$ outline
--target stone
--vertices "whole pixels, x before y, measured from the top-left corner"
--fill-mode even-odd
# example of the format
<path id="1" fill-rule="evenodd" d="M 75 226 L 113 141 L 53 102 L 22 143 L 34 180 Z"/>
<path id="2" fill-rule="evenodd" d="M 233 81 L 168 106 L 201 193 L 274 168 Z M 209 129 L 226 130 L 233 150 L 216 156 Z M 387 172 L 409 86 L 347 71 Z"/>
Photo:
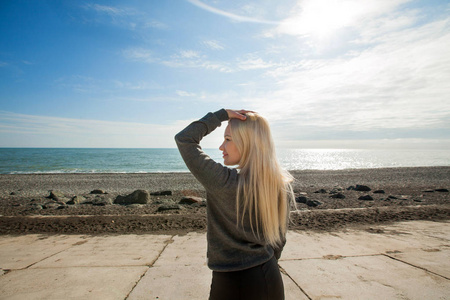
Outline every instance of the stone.
<path id="1" fill-rule="evenodd" d="M 16 193 L 15 192 L 11 192 L 10 195 L 16 195 Z"/>
<path id="2" fill-rule="evenodd" d="M 131 204 L 146 204 L 150 201 L 150 196 L 148 192 L 144 190 L 137 190 L 133 192 L 133 193 L 126 196 L 117 196 L 115 200 L 114 199 L 114 204 L 128 205 Z"/>
<path id="3" fill-rule="evenodd" d="M 298 196 L 300 197 L 296 197 L 295 200 L 297 203 L 303 203 L 307 204 L 306 203 L 309 199 L 307 197 L 303 196 Z"/>
<path id="4" fill-rule="evenodd" d="M 193 208 L 200 207 L 206 207 L 207 203 L 206 205 L 207 202 L 204 200 L 202 201 L 201 202 L 192 204 L 190 207 L 195 207 Z"/>
<path id="5" fill-rule="evenodd" d="M 58 191 L 51 190 L 50 193 L 50 195 L 46 198 L 51 199 L 52 199 L 56 201 L 61 201 L 65 199 L 65 195 L 62 192 Z"/>
<path id="6" fill-rule="evenodd" d="M 154 192 L 150 193 L 150 195 L 155 196 L 170 196 L 172 195 L 172 191 L 157 191 L 159 192 Z"/>
<path id="7" fill-rule="evenodd" d="M 374 200 L 372 196 L 369 195 L 366 195 L 359 197 L 358 200 L 363 200 L 367 201 Z"/>
<path id="8" fill-rule="evenodd" d="M 91 190 L 90 194 L 107 194 L 107 192 L 103 190 L 99 189 L 96 189 L 92 191 Z"/>
<path id="9" fill-rule="evenodd" d="M 394 200 L 399 199 L 397 197 L 390 195 L 389 194 L 388 199 Z"/>
<path id="10" fill-rule="evenodd" d="M 310 207 L 316 207 L 322 204 L 320 201 L 314 200 L 307 200 L 306 205 Z"/>
<path id="11" fill-rule="evenodd" d="M 435 189 L 436 192 L 449 192 L 449 190 L 447 189 L 441 188 L 443 189 Z"/>
<path id="12" fill-rule="evenodd" d="M 194 196 L 184 196 L 179 202 L 179 204 L 186 205 L 191 205 L 197 203 L 199 203 L 203 201 L 203 198 Z"/>
<path id="13" fill-rule="evenodd" d="M 50 202 L 45 203 L 42 207 L 44 209 L 55 209 L 57 208 L 62 204 L 52 201 Z"/>
<path id="14" fill-rule="evenodd" d="M 313 192 L 316 193 L 326 193 L 328 192 L 324 189 L 320 189 L 320 190 Z"/>
<path id="15" fill-rule="evenodd" d="M 171 210 L 180 210 L 183 208 L 179 205 L 174 203 L 175 204 L 165 204 L 161 205 L 158 209 L 158 212 L 166 211 Z"/>
<path id="16" fill-rule="evenodd" d="M 383 190 L 376 190 L 372 193 L 381 194 L 385 194 L 385 191 Z"/>
<path id="17" fill-rule="evenodd" d="M 109 198 L 97 196 L 97 197 L 93 199 L 91 204 L 95 206 L 102 206 L 111 205 L 112 203 L 111 199 Z"/>
<path id="18" fill-rule="evenodd" d="M 436 191 L 434 190 L 425 190 L 422 192 L 427 193 L 433 193 Z"/>
<path id="19" fill-rule="evenodd" d="M 43 208 L 44 207 L 40 204 L 36 203 L 30 203 L 28 207 L 28 210 L 42 210 Z"/>
<path id="20" fill-rule="evenodd" d="M 82 196 L 74 196 L 72 199 L 65 203 L 69 205 L 74 205 L 82 203 L 87 200 L 86 199 L 86 198 Z"/>
<path id="21" fill-rule="evenodd" d="M 354 190 L 357 191 L 371 191 L 371 188 L 367 186 L 363 185 L 356 185 L 356 187 L 354 187 Z"/>
<path id="22" fill-rule="evenodd" d="M 344 194 L 340 193 L 335 193 L 337 194 L 333 194 L 329 197 L 332 198 L 341 199 L 345 199 L 346 197 Z"/>

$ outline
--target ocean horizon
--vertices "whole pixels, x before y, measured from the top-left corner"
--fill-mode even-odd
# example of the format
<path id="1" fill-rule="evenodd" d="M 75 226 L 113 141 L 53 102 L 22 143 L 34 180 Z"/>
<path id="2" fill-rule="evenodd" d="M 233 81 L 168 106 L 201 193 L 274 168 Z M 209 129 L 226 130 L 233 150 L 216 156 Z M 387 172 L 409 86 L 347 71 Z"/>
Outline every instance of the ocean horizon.
<path id="1" fill-rule="evenodd" d="M 156 173 L 189 172 L 176 148 L 0 148 L 0 174 L 77 173 Z M 450 150 L 402 150 L 396 149 L 388 150 L 348 149 L 277 149 L 277 156 L 282 167 L 287 170 L 333 170 L 379 168 L 411 167 L 450 166 Z M 221 151 L 217 149 L 203 149 L 210 157 L 219 163 L 223 163 Z"/>

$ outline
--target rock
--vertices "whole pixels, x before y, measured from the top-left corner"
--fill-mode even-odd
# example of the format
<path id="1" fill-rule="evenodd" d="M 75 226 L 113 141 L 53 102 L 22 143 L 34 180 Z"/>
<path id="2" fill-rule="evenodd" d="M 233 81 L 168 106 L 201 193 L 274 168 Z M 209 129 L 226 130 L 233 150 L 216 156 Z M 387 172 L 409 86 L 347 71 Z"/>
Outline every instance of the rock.
<path id="1" fill-rule="evenodd" d="M 55 209 L 61 205 L 60 203 L 54 202 L 53 201 L 45 203 L 42 207 L 44 209 Z"/>
<path id="2" fill-rule="evenodd" d="M 201 201 L 202 202 L 192 204 L 191 207 L 195 208 L 196 207 L 206 207 L 206 205 L 207 205 L 205 200 Z"/>
<path id="3" fill-rule="evenodd" d="M 40 204 L 36 203 L 30 203 L 28 207 L 28 210 L 42 210 L 43 208 L 44 207 Z"/>
<path id="4" fill-rule="evenodd" d="M 191 205 L 197 203 L 199 203 L 203 201 L 203 198 L 194 196 L 184 196 L 179 202 L 179 204 L 186 205 Z"/>
<path id="5" fill-rule="evenodd" d="M 435 189 L 436 192 L 449 192 L 449 190 L 447 189 L 441 188 L 443 189 Z"/>
<path id="6" fill-rule="evenodd" d="M 320 190 L 313 192 L 316 193 L 326 193 L 328 192 L 324 189 L 320 189 Z"/>
<path id="7" fill-rule="evenodd" d="M 16 193 L 15 192 L 11 192 L 10 195 L 16 195 Z"/>
<path id="8" fill-rule="evenodd" d="M 69 205 L 74 205 L 82 203 L 86 200 L 86 198 L 82 196 L 74 196 L 72 199 L 65 203 Z"/>
<path id="9" fill-rule="evenodd" d="M 58 191 L 51 190 L 50 193 L 50 195 L 46 198 L 51 199 L 52 199 L 56 201 L 63 201 L 65 200 L 65 196 L 62 192 Z"/>
<path id="10" fill-rule="evenodd" d="M 114 199 L 114 204 L 128 205 L 131 204 L 146 204 L 150 201 L 150 196 L 148 192 L 144 190 L 137 190 L 133 192 L 133 193 L 126 196 L 117 196 L 115 200 Z"/>
<path id="11" fill-rule="evenodd" d="M 347 197 L 343 194 L 341 193 L 337 193 L 330 196 L 330 198 L 332 198 L 343 199 Z"/>
<path id="12" fill-rule="evenodd" d="M 385 191 L 383 190 L 376 190 L 372 193 L 381 194 L 385 194 Z"/>
<path id="13" fill-rule="evenodd" d="M 154 192 L 150 193 L 150 195 L 155 196 L 170 196 L 172 195 L 172 191 L 157 191 L 159 192 Z"/>
<path id="14" fill-rule="evenodd" d="M 361 185 L 356 185 L 356 187 L 350 186 L 352 187 L 347 188 L 347 190 L 363 191 L 371 191 L 371 188 L 367 187 L 369 186 Z"/>
<path id="15" fill-rule="evenodd" d="M 396 197 L 391 195 L 389 195 L 387 199 L 395 200 L 399 198 Z"/>
<path id="16" fill-rule="evenodd" d="M 303 203 L 307 204 L 306 203 L 309 199 L 307 197 L 303 196 L 298 196 L 300 197 L 296 197 L 295 200 L 297 203 Z"/>
<path id="17" fill-rule="evenodd" d="M 322 204 L 320 201 L 314 200 L 307 200 L 306 205 L 310 207 L 316 207 Z"/>
<path id="18" fill-rule="evenodd" d="M 111 199 L 109 198 L 107 198 L 98 196 L 92 200 L 92 205 L 97 206 L 102 206 L 111 205 L 112 203 Z"/>
<path id="19" fill-rule="evenodd" d="M 358 200 L 363 200 L 367 201 L 374 200 L 372 196 L 369 195 L 366 195 L 359 197 Z"/>
<path id="20" fill-rule="evenodd" d="M 107 194 L 107 192 L 103 190 L 99 189 L 96 189 L 92 191 L 91 190 L 90 194 Z"/>
<path id="21" fill-rule="evenodd" d="M 152 203 L 155 204 L 159 205 L 162 204 L 175 204 L 175 202 L 173 200 L 169 199 L 161 199 L 157 198 L 159 199 L 153 201 Z"/>
<path id="22" fill-rule="evenodd" d="M 422 192 L 427 193 L 433 193 L 436 191 L 434 190 L 425 190 Z"/>
<path id="23" fill-rule="evenodd" d="M 158 209 L 158 212 L 172 210 L 178 210 L 182 209 L 180 205 L 173 203 L 175 204 L 165 204 L 161 205 Z"/>
<path id="24" fill-rule="evenodd" d="M 339 193 L 343 191 L 343 188 L 339 187 L 334 187 L 330 192 L 330 194 L 335 194 Z"/>

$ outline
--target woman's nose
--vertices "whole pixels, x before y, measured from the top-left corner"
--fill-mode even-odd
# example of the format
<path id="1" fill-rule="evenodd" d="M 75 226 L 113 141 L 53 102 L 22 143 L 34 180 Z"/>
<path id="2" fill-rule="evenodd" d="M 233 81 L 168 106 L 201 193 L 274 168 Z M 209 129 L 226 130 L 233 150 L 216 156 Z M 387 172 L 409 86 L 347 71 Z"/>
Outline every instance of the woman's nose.
<path id="1" fill-rule="evenodd" d="M 223 145 L 223 143 L 222 143 L 219 148 L 219 150 L 223 151 L 224 150 Z"/>

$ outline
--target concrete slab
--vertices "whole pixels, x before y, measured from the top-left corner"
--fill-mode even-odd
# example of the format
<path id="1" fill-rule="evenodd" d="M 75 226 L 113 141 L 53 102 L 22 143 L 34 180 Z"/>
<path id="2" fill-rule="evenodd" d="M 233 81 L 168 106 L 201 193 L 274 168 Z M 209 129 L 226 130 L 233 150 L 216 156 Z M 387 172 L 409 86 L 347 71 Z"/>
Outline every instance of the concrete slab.
<path id="1" fill-rule="evenodd" d="M 450 294 L 450 282 L 438 276 L 382 255 L 374 256 L 350 257 L 338 259 L 310 259 L 280 262 L 280 264 L 311 299 L 429 299 L 447 299 Z"/>
<path id="2" fill-rule="evenodd" d="M 75 245 L 85 240 L 85 237 L 78 235 L 42 235 L 32 234 L 34 235 L 12 236 L 0 236 L 0 269 L 22 269 L 70 248 Z"/>
<path id="3" fill-rule="evenodd" d="M 348 239 L 344 239 L 339 235 L 335 233 L 323 233 L 299 231 L 289 231 L 287 234 L 287 242 L 280 259 L 281 261 L 285 260 L 313 258 L 320 258 L 326 256 L 334 256 L 339 255 L 344 256 L 371 255 L 378 254 L 378 252 Z"/>
<path id="4" fill-rule="evenodd" d="M 1 299 L 8 300 L 59 299 L 106 299 L 125 299 L 128 294 L 145 271 L 149 268 L 141 266 L 136 267 L 122 267 L 68 268 L 40 269 L 35 269 L 17 270 L 4 275 L 0 277 L 0 294 Z"/>
<path id="5" fill-rule="evenodd" d="M 67 250 L 59 253 L 32 266 L 31 268 L 44 268 L 63 267 L 86 266 L 92 267 L 99 266 L 147 266 L 152 265 L 171 238 L 169 235 L 120 235 L 116 236 L 97 236 L 88 238 L 82 244 L 81 242 Z"/>
<path id="6" fill-rule="evenodd" d="M 155 267 L 160 266 L 176 265 L 177 266 L 187 266 L 196 265 L 207 266 L 206 256 L 207 248 L 206 234 L 193 232 L 183 236 L 174 236 L 158 259 L 154 264 Z"/>
<path id="7" fill-rule="evenodd" d="M 286 275 L 282 273 L 282 277 L 284 285 L 285 293 L 285 299 L 288 300 L 308 300 L 308 298 L 301 290 L 296 284 L 293 280 Z"/>
<path id="8" fill-rule="evenodd" d="M 388 255 L 402 261 L 418 267 L 422 268 L 450 279 L 450 248 L 445 249 L 433 248 L 424 248 L 414 251 L 410 251 L 403 253 L 393 253 Z M 450 290 L 448 296 L 450 299 Z"/>
<path id="9" fill-rule="evenodd" d="M 169 266 L 152 267 L 148 270 L 130 294 L 127 300 L 148 299 L 208 299 L 209 295 L 212 273 L 208 268 L 202 265 L 179 266 L 173 265 L 167 265 Z"/>

